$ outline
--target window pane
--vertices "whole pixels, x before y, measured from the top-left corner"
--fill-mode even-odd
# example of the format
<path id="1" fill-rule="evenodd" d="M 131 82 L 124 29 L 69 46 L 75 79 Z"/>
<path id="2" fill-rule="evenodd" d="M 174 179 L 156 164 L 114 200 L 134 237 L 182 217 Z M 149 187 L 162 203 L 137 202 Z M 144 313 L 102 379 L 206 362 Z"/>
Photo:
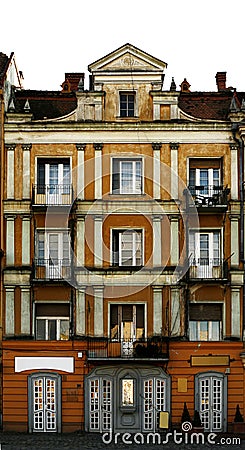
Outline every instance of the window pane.
<path id="1" fill-rule="evenodd" d="M 209 263 L 208 259 L 209 257 L 209 235 L 207 234 L 200 234 L 200 252 L 201 264 L 204 265 L 208 265 Z"/>
<path id="2" fill-rule="evenodd" d="M 202 322 L 199 322 L 199 330 L 200 328 L 199 335 L 199 339 L 202 341 L 207 341 L 208 339 L 208 322 L 204 321 L 200 321 Z"/>
<path id="3" fill-rule="evenodd" d="M 197 333 L 197 322 L 193 321 L 189 321 L 189 339 L 192 341 L 196 341 L 198 340 Z"/>
<path id="4" fill-rule="evenodd" d="M 210 322 L 211 330 L 211 334 L 213 342 L 214 341 L 219 341 L 220 339 L 220 322 L 218 321 L 214 321 Z"/>
<path id="5" fill-rule="evenodd" d="M 57 338 L 57 325 L 56 320 L 48 320 L 48 340 L 56 340 Z"/>
<path id="6" fill-rule="evenodd" d="M 69 321 L 67 320 L 62 320 L 61 318 L 60 323 L 60 340 L 68 340 L 69 338 Z"/>
<path id="7" fill-rule="evenodd" d="M 132 379 L 123 379 L 122 382 L 122 406 L 133 406 L 134 404 L 134 380 Z"/>
<path id="8" fill-rule="evenodd" d="M 39 340 L 44 340 L 46 339 L 45 332 L 45 319 L 37 319 L 36 322 L 36 339 Z"/>

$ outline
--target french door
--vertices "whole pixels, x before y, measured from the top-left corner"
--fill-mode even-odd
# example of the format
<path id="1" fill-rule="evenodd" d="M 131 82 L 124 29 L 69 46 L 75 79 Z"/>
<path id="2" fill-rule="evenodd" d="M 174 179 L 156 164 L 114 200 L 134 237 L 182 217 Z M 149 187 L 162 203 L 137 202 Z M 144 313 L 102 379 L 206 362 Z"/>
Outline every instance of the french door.
<path id="1" fill-rule="evenodd" d="M 220 232 L 213 231 L 215 232 L 191 232 L 189 242 L 189 254 L 193 265 L 196 266 L 196 274 L 197 278 L 209 278 L 216 277 L 214 271 L 214 267 L 220 267 Z"/>
<path id="2" fill-rule="evenodd" d="M 59 279 L 63 277 L 63 267 L 67 266 L 69 262 L 69 247 L 68 234 L 66 233 L 52 232 L 48 232 L 46 236 L 45 255 L 45 260 L 47 261 L 46 268 L 47 273 L 46 277 L 50 279 Z"/>
<path id="3" fill-rule="evenodd" d="M 151 378 L 144 381 L 143 404 L 143 427 L 144 431 L 154 431 L 158 428 L 159 424 L 159 413 L 166 410 L 166 382 L 164 379 L 156 378 Z"/>
<path id="4" fill-rule="evenodd" d="M 60 381 L 56 374 L 56 376 L 44 374 L 38 374 L 40 375 L 31 376 L 29 380 L 29 429 L 33 432 L 55 432 L 60 431 L 60 408 L 59 404 L 60 400 Z"/>
<path id="5" fill-rule="evenodd" d="M 103 432 L 112 429 L 112 382 L 110 379 L 99 377 L 89 380 L 89 431 L 94 431 Z"/>
<path id="6" fill-rule="evenodd" d="M 190 179 L 189 181 L 191 186 L 198 186 L 202 189 L 199 190 L 199 194 L 204 196 L 208 196 L 211 197 L 214 193 L 218 192 L 216 188 L 220 186 L 220 169 L 208 168 L 197 168 L 195 169 L 191 169 L 190 172 Z"/>
<path id="7" fill-rule="evenodd" d="M 58 205 L 62 204 L 62 195 L 68 193 L 67 190 L 69 188 L 70 180 L 70 168 L 69 164 L 50 163 L 45 165 L 46 194 L 47 198 L 47 204 L 52 205 Z"/>
<path id="8" fill-rule="evenodd" d="M 222 375 L 218 374 L 217 375 L 213 374 L 214 375 L 203 375 L 198 377 L 196 388 L 197 390 L 197 408 L 200 414 L 201 421 L 204 427 L 204 431 L 217 432 L 224 431 L 224 416 L 226 412 L 224 405 L 224 392 L 225 390 L 223 373 Z"/>

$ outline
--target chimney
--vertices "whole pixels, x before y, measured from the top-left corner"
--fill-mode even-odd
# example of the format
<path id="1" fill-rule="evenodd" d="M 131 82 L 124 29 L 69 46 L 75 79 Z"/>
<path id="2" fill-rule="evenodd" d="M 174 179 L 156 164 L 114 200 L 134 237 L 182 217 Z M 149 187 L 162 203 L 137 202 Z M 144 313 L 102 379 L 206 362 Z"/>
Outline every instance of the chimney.
<path id="1" fill-rule="evenodd" d="M 84 81 L 84 73 L 65 73 L 65 81 L 62 83 L 61 88 L 62 86 L 62 91 L 65 92 L 77 91 L 78 89 L 78 85 L 80 85 L 80 90 L 82 90 L 81 87 L 83 85 Z"/>
<path id="2" fill-rule="evenodd" d="M 225 90 L 226 90 L 226 72 L 217 72 L 216 77 L 216 83 L 218 90 L 218 92 Z"/>

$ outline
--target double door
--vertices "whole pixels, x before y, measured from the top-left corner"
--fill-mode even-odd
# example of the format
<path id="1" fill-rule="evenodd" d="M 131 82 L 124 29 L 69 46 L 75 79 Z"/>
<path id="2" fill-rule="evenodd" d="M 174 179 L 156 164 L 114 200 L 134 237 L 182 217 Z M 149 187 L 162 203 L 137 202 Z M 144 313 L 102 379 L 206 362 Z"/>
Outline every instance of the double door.
<path id="1" fill-rule="evenodd" d="M 60 412 L 61 392 L 60 377 L 50 374 L 38 374 L 30 377 L 29 382 L 29 430 L 32 432 L 60 432 L 61 415 Z"/>

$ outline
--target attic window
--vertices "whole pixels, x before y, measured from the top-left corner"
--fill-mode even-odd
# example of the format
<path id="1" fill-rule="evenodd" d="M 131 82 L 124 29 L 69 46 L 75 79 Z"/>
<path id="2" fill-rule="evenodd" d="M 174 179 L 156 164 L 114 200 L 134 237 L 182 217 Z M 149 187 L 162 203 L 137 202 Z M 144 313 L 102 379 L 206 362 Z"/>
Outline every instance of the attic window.
<path id="1" fill-rule="evenodd" d="M 120 92 L 120 117 L 134 117 L 135 115 L 135 92 Z"/>

